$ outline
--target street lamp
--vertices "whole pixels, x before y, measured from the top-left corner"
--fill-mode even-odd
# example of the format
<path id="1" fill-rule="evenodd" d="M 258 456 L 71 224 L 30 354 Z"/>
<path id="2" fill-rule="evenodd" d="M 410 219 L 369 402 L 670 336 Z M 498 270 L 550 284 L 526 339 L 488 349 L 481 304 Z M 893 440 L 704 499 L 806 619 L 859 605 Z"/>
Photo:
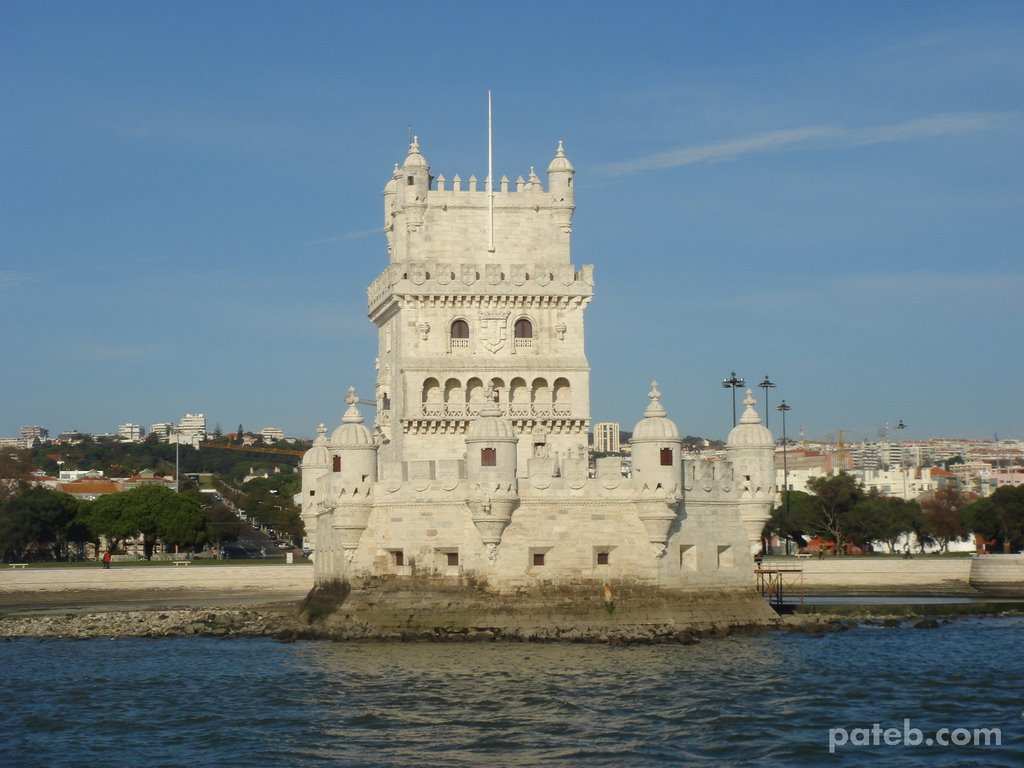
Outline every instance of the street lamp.
<path id="1" fill-rule="evenodd" d="M 782 413 L 782 431 L 784 467 L 784 481 L 783 492 L 785 500 L 785 518 L 788 524 L 790 513 L 790 495 L 788 485 L 788 471 L 787 450 L 788 442 L 786 434 L 786 412 L 792 409 L 783 399 L 781 403 L 776 409 Z M 788 555 L 788 536 L 786 547 Z"/>
<path id="2" fill-rule="evenodd" d="M 903 476 L 903 499 L 907 501 L 907 471 L 904 461 L 903 430 L 907 427 L 901 418 L 896 425 L 896 429 L 899 430 L 900 439 L 900 465 Z"/>
<path id="3" fill-rule="evenodd" d="M 765 391 L 764 401 L 765 423 L 766 428 L 768 428 L 768 414 L 769 410 L 768 397 L 768 389 L 776 387 L 776 384 L 770 381 L 766 374 L 764 379 L 758 386 Z"/>
<path id="4" fill-rule="evenodd" d="M 743 378 L 739 378 L 733 370 L 728 378 L 723 379 L 722 384 L 723 388 L 732 388 L 732 404 L 733 426 L 735 427 L 737 422 L 736 417 L 736 389 L 744 386 L 745 382 Z"/>

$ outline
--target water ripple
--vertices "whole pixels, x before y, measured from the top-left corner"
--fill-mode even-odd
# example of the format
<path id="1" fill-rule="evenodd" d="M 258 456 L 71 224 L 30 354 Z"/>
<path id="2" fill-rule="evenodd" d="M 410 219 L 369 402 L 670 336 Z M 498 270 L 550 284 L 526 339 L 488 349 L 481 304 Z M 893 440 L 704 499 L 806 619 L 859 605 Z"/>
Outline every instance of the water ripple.
<path id="1" fill-rule="evenodd" d="M 0 765 L 66 766 L 95 763 L 167 765 L 395 766 L 441 764 L 449 766 L 818 766 L 833 758 L 845 764 L 957 766 L 1017 766 L 1024 762 L 1021 694 L 1024 684 L 1019 645 L 1024 619 L 964 620 L 935 630 L 861 628 L 820 638 L 780 634 L 729 638 L 688 646 L 605 647 L 588 645 L 323 643 L 280 644 L 264 639 L 95 640 L 91 641 L 23 640 L 0 645 L 9 696 L 0 718 Z M 939 728 L 1001 727 L 1003 745 L 997 748 L 847 746 L 828 754 L 829 728 L 901 727 L 906 718 L 929 735 Z"/>

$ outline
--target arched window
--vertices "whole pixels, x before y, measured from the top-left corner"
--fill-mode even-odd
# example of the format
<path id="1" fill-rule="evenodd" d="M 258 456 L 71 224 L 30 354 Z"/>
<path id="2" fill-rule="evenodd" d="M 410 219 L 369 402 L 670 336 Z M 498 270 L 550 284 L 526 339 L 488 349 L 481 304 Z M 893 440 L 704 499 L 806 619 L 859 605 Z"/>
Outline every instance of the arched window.
<path id="1" fill-rule="evenodd" d="M 514 331 L 514 337 L 517 339 L 531 339 L 533 336 L 533 332 L 532 323 L 527 318 L 520 318 L 515 322 Z"/>
<path id="2" fill-rule="evenodd" d="M 450 330 L 450 343 L 451 349 L 469 349 L 469 325 L 464 319 L 456 319 L 451 323 Z"/>

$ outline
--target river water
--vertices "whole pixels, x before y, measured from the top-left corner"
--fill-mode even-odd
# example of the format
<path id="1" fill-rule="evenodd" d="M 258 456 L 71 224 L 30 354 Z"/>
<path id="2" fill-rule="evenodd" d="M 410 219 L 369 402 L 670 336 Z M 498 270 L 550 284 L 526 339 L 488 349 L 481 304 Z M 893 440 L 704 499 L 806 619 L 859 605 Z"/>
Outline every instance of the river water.
<path id="1" fill-rule="evenodd" d="M 780 633 L 707 640 L 695 645 L 613 647 L 592 645 L 484 643 L 438 644 L 304 642 L 285 644 L 266 639 L 17 640 L 0 644 L 5 693 L 0 722 L 0 765 L 7 766 L 627 766 L 808 766 L 834 765 L 1024 766 L 1024 617 L 967 618 L 933 629 L 862 627 L 821 637 Z M 993 734 L 974 736 L 975 728 L 998 729 L 998 746 Z M 939 747 L 937 739 L 969 743 Z"/>

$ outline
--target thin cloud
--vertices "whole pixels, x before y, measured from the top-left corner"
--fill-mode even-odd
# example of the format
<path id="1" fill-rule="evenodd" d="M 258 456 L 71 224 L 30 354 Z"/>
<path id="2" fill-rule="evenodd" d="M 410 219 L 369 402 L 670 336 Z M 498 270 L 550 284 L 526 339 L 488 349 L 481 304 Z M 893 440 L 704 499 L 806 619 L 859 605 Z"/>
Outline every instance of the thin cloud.
<path id="1" fill-rule="evenodd" d="M 653 170 L 665 170 L 690 165 L 738 159 L 744 156 L 802 149 L 847 148 L 911 141 L 941 136 L 954 136 L 992 131 L 1012 125 L 1018 118 L 1017 113 L 948 113 L 913 119 L 902 123 L 854 128 L 831 125 L 823 125 L 767 132 L 731 140 L 683 148 L 632 160 L 603 166 L 601 170 L 608 175 L 618 176 Z"/>
<path id="2" fill-rule="evenodd" d="M 374 229 L 366 230 L 352 232 L 336 236 L 329 237 L 308 242 L 307 245 L 320 245 L 357 240 L 374 235 L 380 234 L 382 230 L 379 227 Z"/>
<path id="3" fill-rule="evenodd" d="M 29 277 L 25 274 L 13 272 L 0 272 L 0 289 L 14 287 L 29 282 Z"/>

